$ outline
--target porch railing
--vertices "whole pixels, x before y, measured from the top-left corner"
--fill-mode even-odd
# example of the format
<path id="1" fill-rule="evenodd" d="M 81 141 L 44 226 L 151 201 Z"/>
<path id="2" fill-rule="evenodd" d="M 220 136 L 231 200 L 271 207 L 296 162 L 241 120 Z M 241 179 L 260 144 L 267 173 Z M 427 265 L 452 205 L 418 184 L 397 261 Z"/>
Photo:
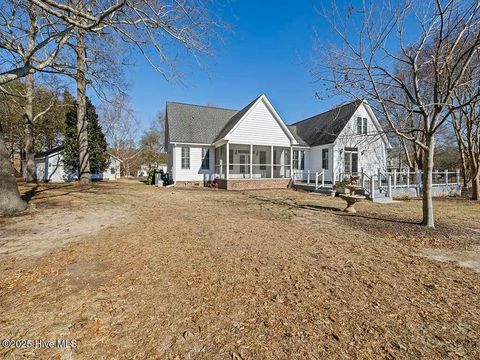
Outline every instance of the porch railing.
<path id="1" fill-rule="evenodd" d="M 299 170 L 293 170 L 292 179 L 294 183 L 305 183 L 308 185 L 314 184 L 316 190 L 321 187 L 325 187 L 325 172 L 323 168 L 321 171 Z"/>
<path id="2" fill-rule="evenodd" d="M 414 188 L 421 191 L 423 186 L 422 178 L 424 173 L 421 171 L 412 172 L 408 170 L 404 171 L 398 171 L 394 170 L 385 172 L 378 170 L 376 174 L 368 175 L 362 170 L 357 173 L 340 173 L 335 177 L 335 181 L 342 181 L 346 180 L 351 176 L 359 176 L 361 189 L 373 199 L 379 193 L 384 193 L 387 197 L 391 197 L 392 193 L 392 190 L 399 188 Z M 461 178 L 459 170 L 452 171 L 446 170 L 438 170 L 432 172 L 432 186 L 445 186 L 460 185 Z"/>

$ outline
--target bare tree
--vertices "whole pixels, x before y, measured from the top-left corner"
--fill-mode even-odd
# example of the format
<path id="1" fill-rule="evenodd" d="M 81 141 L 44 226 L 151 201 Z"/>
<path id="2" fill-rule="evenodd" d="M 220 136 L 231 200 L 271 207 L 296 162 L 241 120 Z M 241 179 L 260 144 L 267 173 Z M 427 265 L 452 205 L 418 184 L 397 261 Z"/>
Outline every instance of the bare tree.
<path id="1" fill-rule="evenodd" d="M 83 101 L 87 84 L 86 72 L 85 35 L 94 34 L 100 39 L 113 36 L 128 45 L 130 49 L 140 52 L 151 66 L 167 78 L 177 74 L 177 60 L 186 54 L 195 56 L 200 53 L 208 53 L 210 48 L 209 39 L 216 34 L 215 30 L 221 25 L 215 18 L 209 0 L 171 0 L 167 1 L 153 0 L 113 0 L 67 2 L 51 0 L 6 0 L 0 4 L 0 56 L 3 60 L 0 64 L 0 86 L 37 71 L 46 71 L 59 65 L 58 60 L 60 52 L 65 49 L 70 38 L 76 36 L 75 49 L 77 61 L 75 68 L 77 77 L 78 118 L 81 148 L 87 148 L 85 128 L 85 109 Z M 17 42 L 18 34 L 23 39 L 29 28 L 27 9 L 32 6 L 42 23 L 38 30 L 45 34 L 37 37 L 37 41 L 31 50 L 27 51 Z M 89 182 L 88 151 L 81 152 L 82 161 L 81 176 L 85 183 Z M 5 176 L 14 172 L 6 171 Z M 29 60 L 25 64 L 24 58 Z"/>
<path id="2" fill-rule="evenodd" d="M 361 8 L 356 9 L 352 6 L 344 12 L 334 5 L 327 18 L 343 45 L 319 48 L 319 67 L 314 72 L 315 76 L 329 85 L 328 89 L 344 96 L 366 99 L 385 119 L 393 133 L 399 137 L 411 142 L 423 151 L 423 225 L 433 227 L 434 221 L 432 194 L 432 177 L 436 136 L 448 120 L 452 111 L 470 104 L 478 94 L 453 107 L 449 108 L 455 90 L 464 85 L 465 76 L 480 45 L 480 3 L 476 1 L 444 0 L 419 3 L 404 1 L 379 8 L 372 2 L 364 2 Z M 398 125 L 392 113 L 391 107 L 403 109 L 406 114 L 420 117 L 420 128 L 405 129 Z M 399 92 L 405 95 L 399 98 L 395 95 Z M 413 137 L 412 131 L 422 135 Z M 414 41 L 406 40 L 415 37 Z"/>
<path id="3" fill-rule="evenodd" d="M 112 100 L 103 102 L 100 114 L 104 130 L 112 152 L 116 156 L 122 160 L 122 166 L 124 170 L 124 176 L 130 175 L 131 163 L 141 155 L 141 150 L 135 148 L 135 141 L 137 134 L 137 123 L 133 109 L 130 107 L 127 94 L 122 93 L 117 93 Z"/>
<path id="4" fill-rule="evenodd" d="M 458 104 L 462 104 L 479 93 L 480 88 L 479 72 L 477 66 L 466 74 L 470 81 L 460 88 L 455 91 L 455 95 L 450 106 L 451 110 L 451 119 L 459 150 L 462 166 L 462 171 L 464 179 L 464 185 L 472 184 L 472 191 L 471 200 L 480 200 L 480 99 L 469 102 L 467 106 L 458 106 Z"/>

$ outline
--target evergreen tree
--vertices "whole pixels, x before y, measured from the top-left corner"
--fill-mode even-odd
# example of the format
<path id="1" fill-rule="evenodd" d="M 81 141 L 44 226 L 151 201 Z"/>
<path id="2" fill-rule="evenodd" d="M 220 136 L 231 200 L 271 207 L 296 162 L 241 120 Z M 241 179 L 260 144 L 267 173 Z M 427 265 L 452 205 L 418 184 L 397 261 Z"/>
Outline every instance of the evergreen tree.
<path id="1" fill-rule="evenodd" d="M 99 122 L 98 115 L 94 106 L 87 97 L 86 110 L 86 115 L 88 122 L 87 130 L 88 132 L 88 147 L 90 159 L 90 169 L 92 173 L 102 173 L 108 166 L 107 142 Z M 64 102 L 66 106 L 65 121 L 65 137 L 63 143 L 63 157 L 65 170 L 77 173 L 79 170 L 79 147 L 77 125 L 77 115 L 74 97 L 68 91 L 64 95 Z"/>

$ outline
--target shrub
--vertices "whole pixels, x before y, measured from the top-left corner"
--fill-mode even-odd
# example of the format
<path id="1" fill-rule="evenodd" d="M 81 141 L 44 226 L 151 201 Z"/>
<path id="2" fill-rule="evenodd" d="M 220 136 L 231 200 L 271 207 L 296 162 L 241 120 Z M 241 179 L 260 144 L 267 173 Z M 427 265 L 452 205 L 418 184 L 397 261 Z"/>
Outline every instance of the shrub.
<path id="1" fill-rule="evenodd" d="M 155 168 L 150 168 L 148 171 L 146 184 L 149 185 L 154 185 L 155 180 L 155 176 L 156 170 Z"/>

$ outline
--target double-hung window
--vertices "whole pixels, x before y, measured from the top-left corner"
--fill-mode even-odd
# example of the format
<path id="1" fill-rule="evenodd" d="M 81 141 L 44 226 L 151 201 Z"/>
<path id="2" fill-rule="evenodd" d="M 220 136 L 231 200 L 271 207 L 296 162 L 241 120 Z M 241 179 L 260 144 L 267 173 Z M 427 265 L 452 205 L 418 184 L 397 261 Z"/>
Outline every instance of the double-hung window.
<path id="1" fill-rule="evenodd" d="M 353 175 L 358 172 L 358 150 L 359 149 L 355 148 L 346 147 L 344 150 L 344 173 Z"/>
<path id="2" fill-rule="evenodd" d="M 324 169 L 328 169 L 328 163 L 329 165 L 328 159 L 329 153 L 328 149 L 322 149 L 322 168 Z"/>
<path id="3" fill-rule="evenodd" d="M 204 170 L 209 170 L 210 168 L 210 149 L 208 148 L 202 148 L 202 160 L 201 169 Z"/>
<path id="4" fill-rule="evenodd" d="M 304 153 L 306 153 L 302 150 L 294 150 L 293 155 L 293 166 L 294 170 L 304 170 Z"/>
<path id="5" fill-rule="evenodd" d="M 357 117 L 357 134 L 362 135 L 367 135 L 368 130 L 367 126 L 368 120 L 367 118 Z"/>
<path id="6" fill-rule="evenodd" d="M 190 148 L 188 147 L 182 147 L 181 150 L 181 168 L 184 169 L 190 169 Z"/>

